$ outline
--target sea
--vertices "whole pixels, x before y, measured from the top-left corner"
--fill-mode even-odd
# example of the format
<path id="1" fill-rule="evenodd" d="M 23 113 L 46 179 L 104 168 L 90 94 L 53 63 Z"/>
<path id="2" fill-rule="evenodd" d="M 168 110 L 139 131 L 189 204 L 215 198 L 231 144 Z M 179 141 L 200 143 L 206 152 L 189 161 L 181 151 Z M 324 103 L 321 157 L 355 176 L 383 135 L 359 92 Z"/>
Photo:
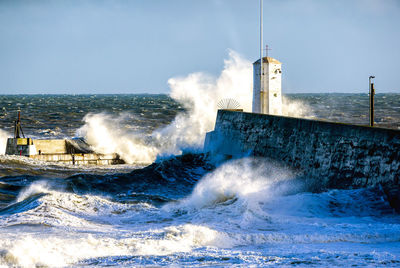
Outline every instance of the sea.
<path id="1" fill-rule="evenodd" d="M 210 156 L 201 150 L 205 132 L 213 129 L 218 101 L 196 94 L 189 96 L 181 90 L 174 88 L 169 95 L 0 95 L 0 137 L 1 141 L 0 170 L 0 267 L 160 267 L 260 267 L 267 266 L 298 267 L 357 267 L 400 266 L 400 215 L 392 210 L 381 190 L 376 188 L 339 190 L 329 189 L 323 192 L 310 192 L 288 167 L 267 159 L 248 157 L 226 160 Z M 83 137 L 97 152 L 118 152 L 127 163 L 122 165 L 102 166 L 78 166 L 37 161 L 25 157 L 4 155 L 6 138 L 13 136 L 13 125 L 20 109 L 22 127 L 26 137 L 39 138 L 60 138 Z M 285 94 L 284 99 L 284 112 L 288 115 L 330 121 L 368 125 L 368 94 Z M 400 94 L 377 94 L 375 123 L 381 127 L 400 129 Z M 170 81 L 172 86 L 186 81 Z"/>

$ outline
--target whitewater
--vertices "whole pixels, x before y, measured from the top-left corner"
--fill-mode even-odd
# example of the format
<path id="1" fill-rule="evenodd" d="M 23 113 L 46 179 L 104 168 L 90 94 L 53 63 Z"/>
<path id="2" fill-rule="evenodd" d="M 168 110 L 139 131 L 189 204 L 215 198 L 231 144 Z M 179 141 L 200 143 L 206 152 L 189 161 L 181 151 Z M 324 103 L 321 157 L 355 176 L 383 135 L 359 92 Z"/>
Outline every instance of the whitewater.
<path id="1" fill-rule="evenodd" d="M 267 266 L 318 266 L 325 267 L 372 266 L 400 266 L 400 216 L 394 212 L 380 187 L 348 190 L 328 189 L 322 192 L 312 192 L 291 168 L 264 158 L 244 157 L 237 159 L 225 160 L 205 154 L 202 149 L 205 133 L 213 129 L 218 101 L 224 98 L 234 98 L 246 112 L 251 110 L 252 64 L 234 51 L 230 51 L 224 68 L 218 78 L 201 72 L 169 79 L 170 95 L 64 95 L 0 96 L 0 104 L 3 108 L 0 135 L 0 150 L 4 150 L 18 106 L 23 110 L 22 121 L 25 133 L 32 137 L 61 138 L 75 136 L 84 137 L 95 150 L 102 153 L 117 152 L 128 163 L 124 165 L 100 167 L 80 167 L 35 161 L 15 156 L 0 155 L 0 267 L 22 267 L 181 266 L 200 267 L 227 266 L 252 267 Z M 363 124 L 367 119 L 362 111 L 369 98 L 366 94 L 297 94 L 284 96 L 284 115 Z M 400 127 L 400 109 L 400 94 L 378 94 L 377 124 L 395 128 Z"/>

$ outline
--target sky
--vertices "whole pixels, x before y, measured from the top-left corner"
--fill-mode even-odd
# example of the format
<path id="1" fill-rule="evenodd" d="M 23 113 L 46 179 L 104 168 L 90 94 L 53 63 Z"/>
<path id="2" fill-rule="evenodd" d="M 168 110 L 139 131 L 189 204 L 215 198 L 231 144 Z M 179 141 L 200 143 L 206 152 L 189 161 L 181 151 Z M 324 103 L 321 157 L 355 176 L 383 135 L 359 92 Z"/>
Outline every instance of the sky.
<path id="1" fill-rule="evenodd" d="M 259 0 L 64 0 L 0 0 L 0 94 L 86 94 L 131 93 L 169 93 L 167 82 L 169 78 L 196 72 L 204 72 L 216 76 L 221 73 L 230 48 L 253 63 L 259 56 Z M 375 75 L 376 92 L 400 92 L 400 0 L 264 0 L 264 44 L 270 45 L 269 55 L 283 62 L 283 93 L 326 93 L 330 92 L 355 93 L 368 92 L 368 75 Z"/>

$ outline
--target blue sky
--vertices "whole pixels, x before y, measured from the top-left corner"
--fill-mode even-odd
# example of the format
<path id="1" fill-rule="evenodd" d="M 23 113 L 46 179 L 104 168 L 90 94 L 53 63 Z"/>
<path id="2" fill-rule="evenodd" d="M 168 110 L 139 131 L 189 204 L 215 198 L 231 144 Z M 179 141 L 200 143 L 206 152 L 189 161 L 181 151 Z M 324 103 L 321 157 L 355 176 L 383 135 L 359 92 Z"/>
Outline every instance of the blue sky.
<path id="1" fill-rule="evenodd" d="M 223 68 L 223 60 L 228 57 L 228 49 L 232 49 L 251 61 L 255 61 L 259 55 L 259 0 L 84 0 L 80 1 L 44 0 L 28 1 L 0 0 L 0 94 L 27 93 L 168 93 L 167 79 L 200 71 L 217 76 Z M 283 62 L 283 91 L 287 93 L 320 92 L 367 92 L 368 75 L 375 74 L 377 92 L 400 92 L 400 0 L 264 0 L 264 43 L 268 43 L 272 49 L 269 54 Z"/>

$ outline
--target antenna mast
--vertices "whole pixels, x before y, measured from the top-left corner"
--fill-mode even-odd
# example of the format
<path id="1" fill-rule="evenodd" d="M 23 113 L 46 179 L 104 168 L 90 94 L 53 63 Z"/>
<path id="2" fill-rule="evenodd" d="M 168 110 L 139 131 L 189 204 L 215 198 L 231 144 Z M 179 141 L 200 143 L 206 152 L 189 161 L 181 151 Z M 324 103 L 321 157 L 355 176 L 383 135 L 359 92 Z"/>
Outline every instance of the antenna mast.
<path id="1" fill-rule="evenodd" d="M 14 123 L 14 138 L 25 138 L 21 125 L 21 117 L 20 112 L 21 114 L 20 108 L 18 108 L 18 115 L 17 119 Z"/>

